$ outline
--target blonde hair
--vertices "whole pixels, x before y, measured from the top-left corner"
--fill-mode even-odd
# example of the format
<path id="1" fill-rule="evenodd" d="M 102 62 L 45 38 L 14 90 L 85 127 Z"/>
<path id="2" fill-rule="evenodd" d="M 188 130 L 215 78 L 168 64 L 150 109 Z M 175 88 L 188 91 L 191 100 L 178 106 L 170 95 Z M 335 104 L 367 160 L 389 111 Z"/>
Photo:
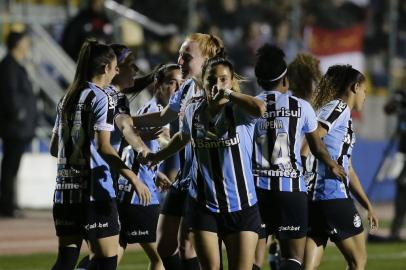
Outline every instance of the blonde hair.
<path id="1" fill-rule="evenodd" d="M 187 41 L 192 41 L 197 43 L 203 57 L 211 58 L 215 56 L 220 50 L 224 48 L 224 44 L 222 40 L 218 37 L 214 35 L 205 34 L 201 33 L 195 33 L 188 35 L 186 38 Z"/>

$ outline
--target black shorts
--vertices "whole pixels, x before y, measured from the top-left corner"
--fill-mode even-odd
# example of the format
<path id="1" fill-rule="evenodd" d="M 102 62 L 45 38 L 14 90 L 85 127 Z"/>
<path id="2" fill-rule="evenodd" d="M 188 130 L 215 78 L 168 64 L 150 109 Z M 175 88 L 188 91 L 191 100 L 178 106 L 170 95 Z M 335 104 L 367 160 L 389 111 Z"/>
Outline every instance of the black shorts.
<path id="1" fill-rule="evenodd" d="M 120 238 L 120 243 L 126 244 L 131 243 L 150 243 L 156 241 L 156 231 L 159 214 L 159 204 L 145 206 L 139 205 L 119 204 L 118 208 L 121 225 Z"/>
<path id="2" fill-rule="evenodd" d="M 272 191 L 261 189 L 257 189 L 258 203 L 262 221 L 264 227 L 259 237 L 266 238 L 269 234 L 274 234 L 277 238 L 282 240 L 287 239 L 298 239 L 306 236 L 308 228 L 308 200 L 305 192 L 290 192 Z"/>
<path id="3" fill-rule="evenodd" d="M 258 233 L 260 229 L 260 225 L 261 221 L 257 205 L 238 211 L 229 213 L 215 213 L 210 211 L 206 208 L 196 202 L 196 200 L 188 196 L 187 203 L 186 217 L 185 217 L 187 226 L 192 230 L 208 231 L 216 233 L 221 237 L 229 234 L 238 233 L 244 231 L 250 231 Z"/>
<path id="4" fill-rule="evenodd" d="M 118 215 L 117 204 L 115 199 L 109 201 L 91 202 L 87 204 L 86 215 L 84 226 L 85 233 L 83 238 L 90 240 L 98 239 L 112 236 L 119 235 L 120 229 L 120 225 Z"/>
<path id="5" fill-rule="evenodd" d="M 77 235 L 84 236 L 84 227 L 83 225 L 85 220 L 86 208 L 85 204 L 53 204 L 53 216 L 56 233 L 57 237 L 64 236 L 70 236 Z"/>
<path id="6" fill-rule="evenodd" d="M 337 242 L 359 234 L 363 232 L 363 227 L 361 218 L 354 204 L 352 199 L 334 199 L 332 200 L 327 200 L 312 202 L 309 205 L 309 229 L 308 236 L 324 240 L 326 244 L 329 237 L 332 242 Z"/>
<path id="7" fill-rule="evenodd" d="M 186 190 L 182 190 L 177 188 L 172 185 L 167 192 L 166 196 L 162 204 L 161 203 L 161 208 L 160 213 L 166 215 L 175 216 L 180 217 L 184 215 L 184 211 L 186 199 L 188 191 Z"/>

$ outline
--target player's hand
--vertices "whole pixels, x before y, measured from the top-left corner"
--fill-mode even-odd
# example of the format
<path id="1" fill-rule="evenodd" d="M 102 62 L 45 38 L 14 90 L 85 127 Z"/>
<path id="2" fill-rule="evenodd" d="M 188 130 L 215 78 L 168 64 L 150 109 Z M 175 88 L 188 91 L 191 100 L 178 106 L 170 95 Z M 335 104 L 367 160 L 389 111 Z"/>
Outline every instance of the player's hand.
<path id="1" fill-rule="evenodd" d="M 217 85 L 214 85 L 212 88 L 211 92 L 211 96 L 213 101 L 218 101 L 224 98 L 226 98 L 225 95 L 225 89 L 219 88 L 218 89 Z"/>
<path id="2" fill-rule="evenodd" d="M 147 186 L 142 182 L 138 179 L 133 183 L 134 185 L 135 191 L 139 198 L 140 202 L 143 206 L 147 206 L 150 203 L 151 199 L 151 194 Z"/>
<path id="3" fill-rule="evenodd" d="M 146 150 L 142 150 L 144 151 L 139 152 L 136 159 L 142 164 L 145 165 L 149 162 L 147 158 L 147 157 L 150 152 L 151 151 Z"/>
<path id="4" fill-rule="evenodd" d="M 147 162 L 148 160 L 149 168 L 151 169 L 155 168 L 154 167 L 158 165 L 161 160 L 159 158 L 156 153 L 149 152 L 146 157 Z"/>
<path id="5" fill-rule="evenodd" d="M 166 191 L 171 186 L 171 182 L 167 176 L 163 173 L 162 172 L 158 172 L 156 181 L 155 183 L 157 187 L 158 187 L 161 192 L 164 191 Z"/>
<path id="6" fill-rule="evenodd" d="M 377 230 L 379 227 L 379 221 L 373 209 L 372 208 L 368 210 L 368 214 L 367 216 L 369 224 L 370 231 L 371 230 Z"/>
<path id="7" fill-rule="evenodd" d="M 347 177 L 347 175 L 343 167 L 338 164 L 337 162 L 334 162 L 334 167 L 333 165 L 330 169 L 332 173 L 342 181 L 344 181 Z"/>

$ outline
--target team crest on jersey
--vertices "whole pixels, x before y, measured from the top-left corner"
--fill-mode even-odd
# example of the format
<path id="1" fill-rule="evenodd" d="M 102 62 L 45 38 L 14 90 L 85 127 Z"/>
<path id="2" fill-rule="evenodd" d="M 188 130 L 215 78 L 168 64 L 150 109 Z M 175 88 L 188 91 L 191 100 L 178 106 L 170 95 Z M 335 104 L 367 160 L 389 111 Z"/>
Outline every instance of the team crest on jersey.
<path id="1" fill-rule="evenodd" d="M 357 214 L 354 215 L 354 219 L 353 221 L 354 227 L 359 228 L 361 225 L 362 224 L 360 216 Z"/>

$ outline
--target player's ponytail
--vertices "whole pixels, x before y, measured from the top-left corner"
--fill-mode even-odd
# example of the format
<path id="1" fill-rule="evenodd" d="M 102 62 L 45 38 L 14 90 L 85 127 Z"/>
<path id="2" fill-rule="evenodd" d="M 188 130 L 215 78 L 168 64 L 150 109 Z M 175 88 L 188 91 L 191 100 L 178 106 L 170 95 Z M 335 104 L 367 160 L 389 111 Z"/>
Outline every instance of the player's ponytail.
<path id="1" fill-rule="evenodd" d="M 314 106 L 316 110 L 320 108 L 329 102 L 342 96 L 348 91 L 354 91 L 355 83 L 361 83 L 365 81 L 365 77 L 362 73 L 355 69 L 350 65 L 332 65 L 328 70 L 324 76 L 321 79 L 317 89 L 317 94 L 314 100 Z"/>
<path id="2" fill-rule="evenodd" d="M 62 109 L 64 113 L 68 113 L 72 112 L 72 111 L 81 91 L 87 87 L 87 82 L 91 81 L 94 76 L 103 74 L 105 70 L 106 65 L 111 65 L 111 63 L 115 57 L 113 50 L 107 45 L 101 44 L 96 41 L 91 40 L 87 40 L 83 44 L 78 57 L 77 66 L 73 82 L 68 88 L 66 93 L 62 101 Z"/>

